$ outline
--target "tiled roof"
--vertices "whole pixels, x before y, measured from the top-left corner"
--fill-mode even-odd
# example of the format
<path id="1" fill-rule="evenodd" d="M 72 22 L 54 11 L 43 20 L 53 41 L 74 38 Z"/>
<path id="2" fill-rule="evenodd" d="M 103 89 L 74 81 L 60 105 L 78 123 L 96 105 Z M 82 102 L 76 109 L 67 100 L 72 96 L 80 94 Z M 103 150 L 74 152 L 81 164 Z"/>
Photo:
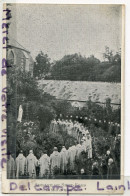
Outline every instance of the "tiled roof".
<path id="1" fill-rule="evenodd" d="M 12 46 L 16 48 L 18 48 L 27 52 L 30 53 L 29 51 L 20 44 L 13 38 L 8 36 L 9 40 L 8 39 L 8 44 L 6 45 L 11 46 Z"/>

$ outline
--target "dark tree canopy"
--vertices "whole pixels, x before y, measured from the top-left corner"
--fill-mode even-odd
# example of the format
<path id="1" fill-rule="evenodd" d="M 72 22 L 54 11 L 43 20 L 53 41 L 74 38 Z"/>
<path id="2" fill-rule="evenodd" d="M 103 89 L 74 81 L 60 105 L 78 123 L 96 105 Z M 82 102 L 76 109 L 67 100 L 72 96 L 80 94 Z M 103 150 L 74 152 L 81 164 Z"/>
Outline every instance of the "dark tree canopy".
<path id="1" fill-rule="evenodd" d="M 50 61 L 50 59 L 46 53 L 45 55 L 42 51 L 37 55 L 35 60 L 36 60 L 34 64 L 34 69 L 33 73 L 35 77 L 41 78 L 43 77 L 49 72 L 51 64 Z"/>
<path id="2" fill-rule="evenodd" d="M 45 76 L 45 79 L 67 80 L 78 81 L 94 81 L 113 82 L 120 82 L 121 80 L 121 56 L 120 52 L 117 52 L 114 56 L 112 51 L 108 50 L 103 54 L 106 60 L 107 61 L 100 62 L 100 60 L 96 58 L 92 54 L 91 56 L 87 58 L 82 56 L 81 55 L 76 53 L 71 55 L 66 55 L 61 59 L 53 63 L 50 70 L 50 74 Z"/>

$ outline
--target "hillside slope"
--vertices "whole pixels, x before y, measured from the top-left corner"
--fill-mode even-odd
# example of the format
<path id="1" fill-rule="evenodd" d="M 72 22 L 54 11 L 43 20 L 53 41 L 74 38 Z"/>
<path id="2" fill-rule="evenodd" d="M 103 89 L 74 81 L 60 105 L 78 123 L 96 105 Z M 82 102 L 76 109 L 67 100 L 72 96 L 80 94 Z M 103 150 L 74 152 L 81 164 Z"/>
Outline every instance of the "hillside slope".
<path id="1" fill-rule="evenodd" d="M 118 104 L 120 104 L 121 94 L 121 84 L 119 83 L 113 83 L 101 82 L 97 82 L 77 81 L 72 81 L 48 80 L 44 80 L 44 79 L 38 81 L 39 85 L 39 88 L 43 90 L 43 92 L 45 92 L 51 95 L 56 97 L 58 99 L 74 100 L 81 101 L 87 101 L 90 99 L 94 102 L 98 102 L 105 103 L 107 98 L 109 98 L 111 99 L 111 103 Z"/>

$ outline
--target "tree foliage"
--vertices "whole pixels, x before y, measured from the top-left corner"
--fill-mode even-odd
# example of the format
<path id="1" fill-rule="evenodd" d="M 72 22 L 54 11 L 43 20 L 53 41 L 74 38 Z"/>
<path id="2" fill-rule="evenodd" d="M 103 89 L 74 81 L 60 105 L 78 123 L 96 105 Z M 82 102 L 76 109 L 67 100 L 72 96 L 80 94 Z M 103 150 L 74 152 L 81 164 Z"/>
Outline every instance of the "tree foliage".
<path id="1" fill-rule="evenodd" d="M 34 76 L 40 78 L 45 77 L 45 75 L 49 72 L 51 64 L 50 61 L 50 59 L 47 54 L 45 54 L 41 51 L 36 57 L 35 59 L 34 68 L 33 72 Z"/>
<path id="2" fill-rule="evenodd" d="M 121 57 L 120 52 L 117 52 L 114 56 L 112 51 L 106 51 L 108 52 L 104 53 L 105 58 L 103 59 L 107 59 L 107 61 L 101 62 L 96 58 L 92 55 L 89 57 L 88 58 L 84 57 L 79 54 L 66 55 L 61 59 L 55 62 L 51 68 L 50 73 L 50 75 L 46 75 L 46 79 L 66 80 L 79 81 L 97 81 L 116 82 L 120 82 L 121 80 Z"/>

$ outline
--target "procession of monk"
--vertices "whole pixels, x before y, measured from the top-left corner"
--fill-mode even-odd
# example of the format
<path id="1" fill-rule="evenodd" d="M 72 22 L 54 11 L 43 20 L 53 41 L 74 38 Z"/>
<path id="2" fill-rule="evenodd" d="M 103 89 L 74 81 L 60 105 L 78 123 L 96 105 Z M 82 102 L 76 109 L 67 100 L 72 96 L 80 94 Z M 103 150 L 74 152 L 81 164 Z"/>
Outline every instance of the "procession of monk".
<path id="1" fill-rule="evenodd" d="M 50 156 L 51 157 L 48 156 L 46 151 L 43 152 L 39 160 L 37 159 L 32 150 L 29 151 L 29 155 L 25 158 L 24 154 L 23 156 L 23 151 L 21 150 L 18 156 L 14 162 L 14 158 L 10 155 L 10 159 L 8 161 L 8 171 L 8 178 L 20 178 L 20 177 L 25 175 L 25 172 L 31 178 L 36 178 L 36 167 L 40 167 L 39 177 L 43 177 L 45 176 L 47 177 L 50 173 L 52 176 L 58 173 L 65 175 L 69 169 L 70 174 L 71 173 L 76 170 L 76 162 L 80 161 L 80 156 L 82 152 L 88 153 L 87 154 L 87 159 L 91 159 L 92 157 L 92 148 L 91 137 L 89 133 L 88 131 L 86 135 L 84 134 L 81 141 L 81 144 L 74 145 L 68 148 L 68 150 L 67 150 L 64 145 L 59 153 L 57 147 L 54 147 L 53 152 Z"/>
<path id="2" fill-rule="evenodd" d="M 47 179 L 51 178 L 55 178 L 55 176 L 64 176 L 63 178 L 68 175 L 73 176 L 77 175 L 85 177 L 92 178 L 96 176 L 99 177 L 106 178 L 115 172 L 116 174 L 120 173 L 117 170 L 117 165 L 115 168 L 115 163 L 112 154 L 109 149 L 104 157 L 103 155 L 100 163 L 96 160 L 92 160 L 92 139 L 90 134 L 86 127 L 81 123 L 77 121 L 72 122 L 72 120 L 63 120 L 58 119 L 57 122 L 55 119 L 51 121 L 50 127 L 50 131 L 58 133 L 58 131 L 67 131 L 68 134 L 72 136 L 77 140 L 77 144 L 72 146 L 67 149 L 64 145 L 59 153 L 57 146 L 53 147 L 53 152 L 48 157 L 47 151 L 43 150 L 39 159 L 35 156 L 33 151 L 31 148 L 27 157 L 24 156 L 21 149 L 18 156 L 14 159 L 10 154 L 7 164 L 8 169 L 7 176 L 9 179 L 12 178 L 20 179 L 21 178 L 43 178 Z M 116 140 L 117 144 L 115 148 L 116 154 L 117 155 L 116 159 L 120 159 L 118 155 L 117 150 L 119 147 L 120 134 Z M 37 170 L 38 167 L 38 172 Z"/>
<path id="3" fill-rule="evenodd" d="M 83 124 L 78 122 L 78 121 L 75 120 L 74 123 L 70 118 L 69 120 L 59 119 L 57 120 L 55 119 L 51 121 L 50 127 L 50 131 L 57 133 L 58 133 L 58 131 L 64 132 L 67 131 L 67 133 L 75 138 L 80 145 L 81 141 L 81 140 L 84 135 L 89 135 L 89 133 L 87 129 Z"/>

